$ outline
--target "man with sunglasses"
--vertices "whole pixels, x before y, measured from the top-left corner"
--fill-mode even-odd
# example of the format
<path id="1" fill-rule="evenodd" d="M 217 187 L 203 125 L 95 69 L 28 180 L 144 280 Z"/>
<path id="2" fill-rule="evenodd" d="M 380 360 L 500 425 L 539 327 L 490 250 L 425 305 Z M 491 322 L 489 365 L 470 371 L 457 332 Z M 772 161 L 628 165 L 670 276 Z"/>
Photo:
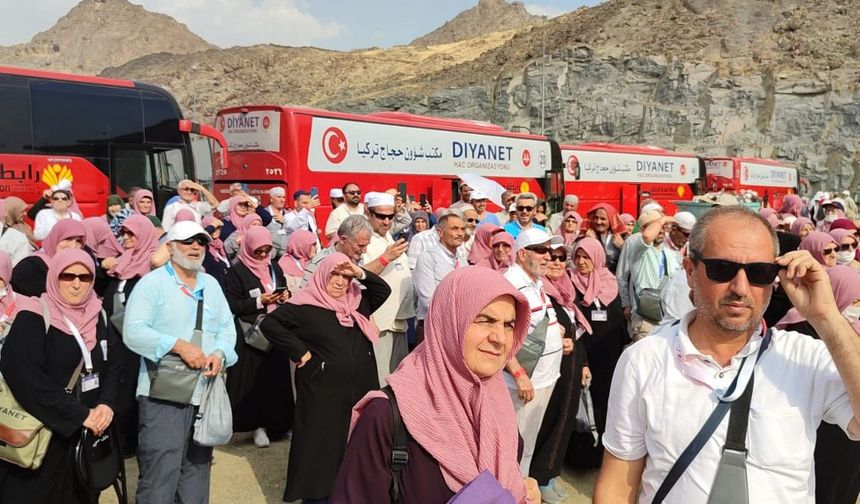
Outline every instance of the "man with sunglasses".
<path id="1" fill-rule="evenodd" d="M 564 245 L 562 237 L 549 235 L 543 230 L 531 228 L 521 232 L 517 238 L 515 263 L 503 274 L 527 299 L 532 312 L 529 333 L 532 338 L 536 331 L 544 331 L 545 347 L 530 376 L 515 357 L 508 363 L 504 377 L 510 392 L 524 446 L 520 466 L 523 476 L 528 476 L 535 445 L 540 427 L 555 384 L 559 377 L 563 351 L 562 333 L 551 301 L 544 290 L 542 277 L 546 272 L 552 246 Z"/>
<path id="2" fill-rule="evenodd" d="M 177 184 L 177 192 L 178 198 L 165 206 L 162 218 L 162 227 L 166 232 L 174 225 L 176 214 L 181 210 L 185 208 L 189 209 L 195 214 L 198 224 L 203 216 L 212 213 L 214 209 L 219 206 L 219 202 L 215 196 L 203 186 L 190 180 L 184 179 Z M 199 199 L 202 195 L 205 201 Z"/>
<path id="3" fill-rule="evenodd" d="M 151 381 L 147 369 L 169 353 L 177 354 L 189 368 L 201 370 L 204 377 L 214 377 L 223 367 L 235 364 L 238 359 L 235 349 L 236 333 L 231 311 L 218 281 L 201 270 L 206 247 L 211 238 L 199 224 L 191 221 L 182 221 L 174 225 L 166 235 L 171 257 L 169 262 L 145 275 L 136 285 L 126 305 L 123 340 L 128 348 L 141 356 L 137 394 L 140 414 L 137 457 L 140 468 L 140 478 L 136 498 L 137 502 L 208 502 L 212 447 L 200 447 L 192 439 L 195 418 L 207 380 L 199 379 L 190 404 L 149 399 Z M 199 300 L 203 307 L 201 347 L 191 342 L 195 327 Z"/>
<path id="4" fill-rule="evenodd" d="M 341 223 L 350 215 L 365 215 L 365 208 L 361 201 L 362 192 L 357 183 L 349 182 L 343 186 L 342 190 L 344 198 L 344 203 L 333 210 L 330 214 L 326 223 L 324 233 L 327 239 L 331 240 Z"/>
<path id="5" fill-rule="evenodd" d="M 532 229 L 537 229 L 546 232 L 546 228 L 533 222 L 533 219 L 535 215 L 537 202 L 537 198 L 535 194 L 530 192 L 525 192 L 516 196 L 515 200 L 516 218 L 505 225 L 504 229 L 516 239 L 523 230 Z"/>
<path id="6" fill-rule="evenodd" d="M 667 474 L 721 400 L 731 402 L 753 383 L 744 445 L 725 449 L 745 464 L 734 465 L 738 482 L 749 480 L 748 493 L 732 502 L 814 502 L 813 454 L 817 427 L 822 420 L 840 426 L 852 440 L 860 439 L 860 339 L 848 320 L 839 312 L 826 270 L 806 251 L 793 251 L 779 256 L 777 237 L 764 218 L 740 206 L 713 209 L 699 219 L 689 239 L 690 255 L 684 262 L 695 308 L 680 321 L 627 348 L 616 367 L 611 390 L 604 444 L 606 450 L 593 501 L 598 504 L 652 502 Z M 704 504 L 709 500 L 718 467 L 728 470 L 721 462 L 732 412 L 724 417 L 666 495 L 664 503 Z M 799 314 L 812 325 L 822 340 L 798 333 L 766 328 L 762 321 L 777 276 Z M 740 485 L 729 485 L 716 488 L 733 490 Z"/>

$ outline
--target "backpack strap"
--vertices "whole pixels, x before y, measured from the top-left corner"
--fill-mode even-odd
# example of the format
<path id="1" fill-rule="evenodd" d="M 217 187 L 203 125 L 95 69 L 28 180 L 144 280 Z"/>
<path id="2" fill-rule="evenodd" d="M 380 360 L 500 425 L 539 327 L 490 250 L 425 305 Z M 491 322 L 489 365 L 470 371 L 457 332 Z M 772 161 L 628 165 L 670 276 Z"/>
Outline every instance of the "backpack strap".
<path id="1" fill-rule="evenodd" d="M 408 464 L 408 442 L 409 436 L 402 419 L 395 396 L 390 386 L 386 386 L 382 390 L 388 397 L 392 409 L 393 431 L 392 441 L 393 441 L 391 456 L 389 462 L 389 466 L 392 477 L 392 480 L 389 492 L 392 504 L 398 502 L 400 495 L 400 472 Z"/>

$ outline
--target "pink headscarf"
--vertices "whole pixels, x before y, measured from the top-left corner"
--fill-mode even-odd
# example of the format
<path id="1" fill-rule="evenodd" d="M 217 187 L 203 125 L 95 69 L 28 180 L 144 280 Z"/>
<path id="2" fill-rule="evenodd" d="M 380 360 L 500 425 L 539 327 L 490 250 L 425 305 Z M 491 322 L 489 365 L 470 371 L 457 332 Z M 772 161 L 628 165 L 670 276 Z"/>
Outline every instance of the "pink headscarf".
<path id="1" fill-rule="evenodd" d="M 40 257 L 46 264 L 50 265 L 50 260 L 57 252 L 57 247 L 61 241 L 71 238 L 78 237 L 82 239 L 84 245 L 88 245 L 86 237 L 87 233 L 85 227 L 82 222 L 72 219 L 64 219 L 57 222 L 51 229 L 46 237 L 42 242 L 42 248 L 34 253 L 33 255 Z"/>
<path id="2" fill-rule="evenodd" d="M 12 264 L 10 255 L 4 251 L 0 251 L 0 278 L 5 284 L 6 294 L 0 300 L 0 317 L 5 316 L 7 320 L 14 320 L 16 313 L 22 308 L 17 301 L 16 297 L 23 297 L 15 294 L 10 283 L 12 272 Z"/>
<path id="3" fill-rule="evenodd" d="M 234 223 L 238 233 L 239 231 L 239 236 L 243 236 L 247 230 L 256 226 L 251 226 L 255 222 L 259 222 L 260 225 L 262 225 L 262 220 L 260 216 L 255 213 L 250 214 L 245 216 L 245 217 Z"/>
<path id="4" fill-rule="evenodd" d="M 837 265 L 826 270 L 829 277 L 838 309 L 843 311 L 853 304 L 856 300 L 860 299 L 860 274 L 853 270 L 850 266 L 844 265 Z M 791 308 L 786 314 L 775 326 L 781 329 L 806 320 L 795 308 Z M 860 336 L 860 321 L 854 321 L 851 323 Z"/>
<path id="5" fill-rule="evenodd" d="M 578 238 L 580 227 L 583 219 L 577 211 L 569 211 L 564 214 L 562 221 L 555 233 L 555 235 L 560 236 L 564 239 L 564 245 L 569 246 Z M 575 233 L 566 233 L 564 220 L 565 221 L 572 216 L 576 220 L 577 226 Z"/>
<path id="6" fill-rule="evenodd" d="M 632 224 L 630 223 L 635 224 L 636 220 L 634 216 L 628 213 L 622 213 L 618 216 L 624 224 L 627 225 Z"/>
<path id="7" fill-rule="evenodd" d="M 469 264 L 477 264 L 486 257 L 492 255 L 491 240 L 494 234 L 503 230 L 501 227 L 490 223 L 483 223 L 477 227 L 476 232 L 475 239 L 469 254 L 468 260 Z"/>
<path id="8" fill-rule="evenodd" d="M 148 190 L 144 189 L 140 189 L 136 191 L 132 200 L 132 204 L 134 211 L 140 214 L 145 215 L 155 215 L 155 201 L 152 192 Z M 145 213 L 140 210 L 140 203 L 143 198 L 149 198 L 152 202 L 151 208 L 149 212 Z"/>
<path id="9" fill-rule="evenodd" d="M 244 195 L 239 195 L 237 196 L 231 197 L 228 204 L 229 208 L 229 219 L 232 224 L 238 228 L 243 219 L 248 217 L 250 215 L 247 215 L 244 217 L 238 214 L 237 209 L 239 204 L 246 201 L 250 201 L 248 197 Z"/>
<path id="10" fill-rule="evenodd" d="M 238 260 L 246 266 L 260 281 L 263 286 L 266 293 L 272 293 L 276 286 L 273 281 L 271 270 L 271 252 L 266 255 L 265 259 L 257 259 L 254 255 L 255 250 L 265 246 L 272 246 L 272 240 L 271 235 L 267 229 L 258 226 L 249 229 L 244 234 L 240 251 L 238 255 Z M 276 307 L 274 304 L 269 304 L 270 311 Z"/>
<path id="11" fill-rule="evenodd" d="M 575 288 L 583 294 L 582 305 L 587 306 L 591 305 L 596 297 L 605 306 L 609 305 L 618 295 L 618 285 L 616 277 L 606 267 L 605 249 L 599 241 L 589 236 L 579 241 L 574 251 L 581 249 L 591 258 L 595 269 L 589 274 L 582 274 L 576 268 L 568 272 Z"/>
<path id="12" fill-rule="evenodd" d="M 775 230 L 778 230 L 782 224 L 782 222 L 777 214 L 773 213 L 766 218 L 766 219 L 771 228 Z"/>
<path id="13" fill-rule="evenodd" d="M 189 208 L 182 208 L 176 212 L 174 223 L 177 223 L 186 221 L 191 222 L 197 222 L 197 217 L 194 211 Z"/>
<path id="14" fill-rule="evenodd" d="M 455 269 L 441 281 L 432 299 L 425 321 L 425 339 L 387 379 L 396 396 L 400 412 L 410 435 L 437 461 L 448 488 L 455 493 L 485 470 L 489 470 L 502 486 L 512 493 L 518 503 L 524 503 L 526 496 L 524 482 L 517 462 L 518 442 L 518 429 L 508 389 L 500 372 L 488 378 L 481 379 L 470 370 L 464 358 L 465 333 L 480 311 L 498 296 L 511 296 L 516 304 L 516 320 L 510 357 L 520 349 L 528 333 L 530 314 L 528 301 L 499 273 L 476 265 Z M 366 403 L 373 398 L 386 396 L 375 390 L 366 396 L 354 407 L 351 426 L 356 424 Z"/>
<path id="15" fill-rule="evenodd" d="M 220 237 L 216 239 L 213 237 L 210 241 L 207 247 L 207 252 L 212 255 L 218 260 L 220 260 L 227 257 L 223 242 Z M 208 215 L 202 219 L 201 226 L 205 228 L 212 225 L 216 219 L 213 215 Z"/>
<path id="16" fill-rule="evenodd" d="M 813 231 L 802 240 L 798 249 L 809 251 L 818 263 L 825 264 L 822 252 L 828 245 L 832 244 L 837 245 L 837 244 L 833 237 L 827 233 L 819 231 Z"/>
<path id="17" fill-rule="evenodd" d="M 313 246 L 317 243 L 315 235 L 309 231 L 304 229 L 300 229 L 295 231 L 291 234 L 284 253 L 279 260 L 278 263 L 285 275 L 301 278 L 304 273 L 304 269 L 312 258 L 310 254 Z"/>
<path id="18" fill-rule="evenodd" d="M 846 236 L 854 238 L 856 233 L 852 230 L 840 228 L 841 229 L 831 229 L 828 234 L 830 234 L 838 244 L 842 245 L 842 241 Z M 855 237 L 855 244 L 857 241 Z"/>
<path id="19" fill-rule="evenodd" d="M 790 233 L 796 236 L 800 236 L 801 231 L 805 225 L 810 225 L 814 227 L 814 223 L 810 219 L 803 217 L 798 217 L 792 224 L 790 228 Z"/>
<path id="20" fill-rule="evenodd" d="M 776 211 L 770 208 L 763 208 L 759 210 L 759 212 L 760 216 L 766 220 L 770 218 L 771 216 L 776 215 Z"/>
<path id="21" fill-rule="evenodd" d="M 778 213 L 784 215 L 792 215 L 799 218 L 804 207 L 801 197 L 795 194 L 788 194 L 783 197 L 783 204 Z"/>
<path id="22" fill-rule="evenodd" d="M 503 262 L 497 261 L 494 254 L 494 251 L 475 265 L 492 269 L 496 271 L 503 272 L 507 270 L 514 261 L 515 254 L 513 250 L 514 246 L 514 242 L 512 236 L 506 232 L 500 232 L 492 236 L 491 247 L 492 247 L 500 243 L 506 243 L 511 247 L 508 255 Z"/>
<path id="23" fill-rule="evenodd" d="M 87 349 L 91 350 L 95 347 L 97 339 L 97 327 L 102 307 L 102 303 L 94 291 L 92 282 L 87 286 L 88 291 L 81 303 L 74 305 L 69 303 L 62 298 L 59 289 L 59 275 L 68 267 L 75 264 L 82 264 L 91 274 L 95 275 L 95 266 L 89 254 L 80 249 L 65 249 L 58 252 L 50 259 L 46 285 L 46 291 L 41 297 L 42 301 L 48 306 L 50 314 L 50 324 L 65 333 L 71 334 L 63 318 L 68 318 L 80 332 Z M 43 316 L 40 303 L 29 303 L 24 309 Z"/>
<path id="24" fill-rule="evenodd" d="M 560 304 L 573 312 L 576 320 L 590 335 L 593 331 L 591 325 L 575 302 L 575 292 L 570 275 L 566 274 L 556 279 L 551 279 L 545 276 L 543 282 L 546 293 L 552 297 Z M 572 335 L 567 337 L 574 337 Z"/>
<path id="25" fill-rule="evenodd" d="M 135 214 L 130 216 L 123 222 L 122 227 L 133 233 L 137 240 L 136 246 L 132 249 L 125 250 L 121 256 L 112 274 L 121 280 L 125 280 L 137 277 L 142 277 L 151 270 L 150 261 L 159 244 L 155 228 L 149 218 L 141 214 Z"/>
<path id="26" fill-rule="evenodd" d="M 123 249 L 113 233 L 108 223 L 101 217 L 89 217 L 82 221 L 86 231 L 86 242 L 97 258 L 102 259 L 110 257 L 117 257 L 123 253 Z"/>
<path id="27" fill-rule="evenodd" d="M 606 212 L 608 219 L 608 227 L 607 234 L 612 234 L 618 225 L 619 223 L 623 224 L 619 217 L 619 216 L 615 207 L 607 203 L 599 203 L 592 207 L 587 213 L 590 220 L 592 214 L 601 209 Z"/>
<path id="28" fill-rule="evenodd" d="M 361 300 L 361 291 L 357 283 L 351 282 L 345 294 L 338 298 L 334 298 L 328 294 L 326 288 L 329 278 L 338 265 L 350 261 L 346 255 L 338 252 L 332 252 L 318 266 L 305 288 L 291 298 L 288 303 L 298 305 L 316 306 L 334 312 L 341 326 L 346 327 L 353 327 L 357 324 L 359 328 L 371 343 L 376 343 L 379 339 L 378 329 L 369 319 L 358 311 Z"/>

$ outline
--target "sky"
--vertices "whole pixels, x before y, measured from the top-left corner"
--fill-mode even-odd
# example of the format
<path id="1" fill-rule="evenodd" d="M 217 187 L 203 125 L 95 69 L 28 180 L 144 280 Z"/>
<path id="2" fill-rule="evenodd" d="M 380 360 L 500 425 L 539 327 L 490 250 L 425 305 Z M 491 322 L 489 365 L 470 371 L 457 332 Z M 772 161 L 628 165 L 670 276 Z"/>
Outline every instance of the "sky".
<path id="1" fill-rule="evenodd" d="M 194 32 L 208 41 L 221 47 L 267 43 L 296 46 L 310 45 L 324 48 L 342 50 L 407 44 L 412 40 L 433 30 L 460 12 L 478 4 L 476 0 L 131 0 L 151 11 L 165 13 L 184 23 Z M 0 4 L 0 45 L 11 45 L 29 41 L 32 36 L 51 27 L 76 4 L 78 0 L 29 0 L 25 2 L 2 0 Z M 528 11 L 534 14 L 554 17 L 582 6 L 597 5 L 600 0 L 526 0 L 525 4 Z"/>

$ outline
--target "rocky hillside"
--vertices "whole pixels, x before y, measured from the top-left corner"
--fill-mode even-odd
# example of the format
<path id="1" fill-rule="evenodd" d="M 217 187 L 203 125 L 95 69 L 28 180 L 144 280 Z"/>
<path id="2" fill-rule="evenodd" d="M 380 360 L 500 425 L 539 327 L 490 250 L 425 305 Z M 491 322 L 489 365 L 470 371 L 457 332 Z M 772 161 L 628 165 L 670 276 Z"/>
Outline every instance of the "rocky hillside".
<path id="1" fill-rule="evenodd" d="M 495 32 L 525 27 L 539 21 L 540 17 L 529 14 L 522 2 L 516 2 L 510 3 L 506 0 L 479 0 L 476 6 L 462 12 L 435 30 L 423 36 L 412 41 L 410 45 L 417 46 L 423 46 L 445 44 L 464 40 Z"/>
<path id="2" fill-rule="evenodd" d="M 33 37 L 30 42 L 10 47 L 0 47 L 0 64 L 6 64 L 36 68 L 83 73 L 99 73 L 106 67 L 119 65 L 146 55 L 161 52 L 182 54 L 206 50 L 214 47 L 169 16 L 147 11 L 143 7 L 124 0 L 83 0 L 56 23 L 52 28 Z"/>

